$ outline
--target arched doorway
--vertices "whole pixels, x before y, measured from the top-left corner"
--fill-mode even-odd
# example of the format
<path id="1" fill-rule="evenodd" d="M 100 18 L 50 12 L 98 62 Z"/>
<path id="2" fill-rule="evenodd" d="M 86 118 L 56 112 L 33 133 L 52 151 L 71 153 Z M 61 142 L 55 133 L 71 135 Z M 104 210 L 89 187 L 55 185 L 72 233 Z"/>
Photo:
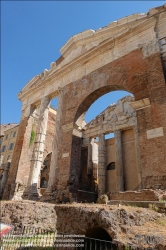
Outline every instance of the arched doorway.
<path id="1" fill-rule="evenodd" d="M 100 227 L 93 227 L 95 228 L 91 228 L 86 231 L 84 241 L 84 249 L 95 249 L 97 250 L 104 249 L 102 250 L 107 249 L 114 250 L 118 249 L 116 245 L 112 243 L 112 239 L 110 235 L 107 232 L 107 231 Z"/>
<path id="2" fill-rule="evenodd" d="M 103 188 L 101 192 L 98 188 L 98 194 L 104 193 L 108 191 L 110 192 L 115 191 L 122 191 L 127 190 L 124 185 L 124 178 L 125 172 L 122 165 L 122 157 L 125 158 L 122 151 L 124 151 L 122 143 L 125 139 L 122 135 L 124 135 L 123 130 L 133 130 L 137 123 L 136 118 L 136 113 L 129 104 L 129 103 L 135 99 L 129 95 L 119 100 L 118 100 L 117 104 L 112 105 L 107 109 L 101 113 L 89 123 L 82 128 L 83 141 L 80 153 L 78 150 L 79 138 L 73 134 L 73 142 L 72 146 L 75 150 L 74 155 L 71 154 L 71 164 L 74 158 L 74 163 L 70 169 L 72 175 L 76 174 L 75 163 L 75 154 L 77 151 L 81 155 L 80 172 L 79 171 L 79 166 L 77 169 L 77 173 L 79 177 L 79 187 L 82 182 L 82 175 L 86 183 L 86 190 L 95 191 L 89 188 L 95 187 L 95 183 L 92 168 L 91 166 L 91 171 L 88 171 L 88 163 L 86 164 L 87 160 L 89 157 L 89 146 L 92 147 L 92 140 L 94 140 L 93 145 L 98 146 L 99 158 L 101 153 L 100 144 L 100 139 L 98 142 L 95 140 L 96 136 L 103 134 L 103 144 L 108 144 L 105 139 L 105 135 L 110 133 L 115 134 L 115 139 L 113 144 L 113 151 L 111 148 L 111 153 L 114 151 L 114 155 L 112 159 L 115 161 L 116 160 L 117 169 L 115 169 L 114 173 L 116 177 L 115 180 L 115 187 L 111 188 L 107 187 L 106 179 L 104 182 L 99 180 L 100 184 L 96 183 Z M 105 156 L 101 156 L 101 158 L 105 157 L 105 162 L 102 163 L 103 173 L 98 175 L 103 177 L 106 173 L 106 163 L 107 165 L 106 159 L 109 152 L 104 152 L 105 151 L 109 151 L 109 145 L 105 145 L 105 148 L 103 152 Z M 84 120 L 83 120 L 85 112 L 74 121 L 81 126 Z M 86 105 L 89 105 L 89 101 L 90 97 L 84 100 L 85 104 L 80 106 L 81 113 L 83 108 L 85 109 Z M 136 174 L 138 175 L 136 159 L 132 167 L 136 169 Z M 89 130 L 89 138 L 86 136 L 84 137 L 85 133 L 88 134 L 86 128 L 87 126 Z M 133 115 L 133 121 L 129 122 L 126 122 L 126 119 L 130 119 Z M 71 190 L 72 191 L 75 189 L 76 183 L 75 181 Z M 102 88 L 101 91 L 106 91 L 107 88 Z M 137 150 L 134 144 L 133 151 Z M 140 181 L 136 180 L 136 184 L 138 185 Z M 89 162 L 90 166 L 94 163 Z M 132 190 L 136 187 L 133 185 Z M 78 110 L 76 114 L 78 116 Z M 109 116 L 109 119 L 105 116 Z M 87 141 L 88 138 L 90 141 Z M 118 154 L 115 153 L 118 151 Z M 117 133 L 113 132 L 119 132 Z"/>
<path id="3" fill-rule="evenodd" d="M 86 231 L 85 236 L 88 237 L 98 239 L 109 241 L 112 241 L 112 239 L 110 235 L 108 234 L 106 230 L 100 227 L 93 227 L 95 228 L 91 228 Z"/>

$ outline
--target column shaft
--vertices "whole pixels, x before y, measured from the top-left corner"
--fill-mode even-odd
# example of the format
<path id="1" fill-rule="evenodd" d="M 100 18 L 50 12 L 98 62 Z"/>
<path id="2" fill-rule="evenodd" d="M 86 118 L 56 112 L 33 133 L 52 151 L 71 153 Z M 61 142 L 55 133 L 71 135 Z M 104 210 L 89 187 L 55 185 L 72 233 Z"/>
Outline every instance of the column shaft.
<path id="1" fill-rule="evenodd" d="M 137 126 L 134 126 L 133 128 L 134 132 L 135 146 L 136 158 L 136 162 L 138 177 L 139 185 L 138 189 L 141 189 L 142 188 L 141 177 L 142 172 L 141 169 L 139 157 L 139 150 L 138 135 L 138 130 Z"/>
<path id="2" fill-rule="evenodd" d="M 88 175 L 92 174 L 92 166 L 93 168 L 92 163 L 92 149 L 94 141 L 94 139 L 93 138 L 89 138 L 88 149 L 88 153 L 87 168 L 87 173 Z"/>
<path id="3" fill-rule="evenodd" d="M 7 181 L 8 175 L 10 164 L 10 162 L 9 162 L 5 165 L 4 169 L 3 176 L 1 180 L 0 191 L 0 199 L 2 197 L 5 186 Z"/>
<path id="4" fill-rule="evenodd" d="M 99 135 L 99 146 L 98 150 L 99 148 L 98 155 L 98 197 L 101 197 L 99 196 L 105 193 L 105 138 L 104 134 L 100 134 L 102 135 Z"/>
<path id="5" fill-rule="evenodd" d="M 93 143 L 92 148 L 92 160 L 93 174 L 93 179 L 96 180 L 97 184 L 98 182 L 98 147 L 97 143 Z"/>
<path id="6" fill-rule="evenodd" d="M 115 137 L 115 141 L 116 155 L 116 165 L 117 181 L 117 191 L 124 191 L 124 181 L 123 170 L 122 157 L 122 153 L 121 136 L 121 132 L 120 130 L 116 130 L 114 133 Z"/>
<path id="7" fill-rule="evenodd" d="M 40 174 L 41 166 L 43 161 L 43 157 L 45 144 L 45 138 L 47 129 L 47 125 L 49 108 L 50 100 L 48 97 L 44 97 L 41 101 L 39 117 L 36 135 L 33 152 L 31 161 L 30 172 L 28 182 L 28 189 L 27 189 L 30 200 L 32 198 L 33 200 L 33 196 L 37 197 L 39 196 L 39 192 L 38 179 Z"/>
<path id="8" fill-rule="evenodd" d="M 63 90 L 61 90 L 58 97 L 58 105 L 56 121 L 55 128 L 55 134 L 53 144 L 53 149 L 51 161 L 50 167 L 49 178 L 48 184 L 48 188 L 46 189 L 45 196 L 48 195 L 52 195 L 52 189 L 55 183 L 55 180 L 58 169 L 57 163 L 58 157 L 58 152 L 59 140 L 60 132 L 61 124 L 60 126 L 62 116 L 63 100 Z"/>

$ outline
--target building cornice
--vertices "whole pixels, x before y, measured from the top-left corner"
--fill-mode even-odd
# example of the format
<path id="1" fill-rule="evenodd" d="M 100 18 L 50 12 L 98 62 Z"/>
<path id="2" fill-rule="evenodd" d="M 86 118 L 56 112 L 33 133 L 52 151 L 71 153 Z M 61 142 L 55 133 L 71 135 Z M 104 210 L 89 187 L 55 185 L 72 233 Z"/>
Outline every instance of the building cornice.
<path id="1" fill-rule="evenodd" d="M 72 71 L 78 68 L 82 65 L 86 65 L 88 63 L 94 58 L 100 55 L 105 51 L 112 49 L 127 40 L 135 36 L 141 32 L 145 31 L 154 27 L 156 20 L 153 16 L 147 17 L 147 13 L 140 16 L 139 17 L 139 13 L 134 15 L 120 19 L 119 21 L 111 23 L 106 27 L 100 30 L 100 29 L 95 32 L 91 30 L 86 31 L 75 36 L 68 40 L 68 41 L 61 49 L 62 55 L 64 59 L 56 66 L 56 62 L 51 64 L 50 70 L 44 70 L 41 74 L 34 77 L 28 83 L 21 91 L 18 95 L 18 98 L 22 101 L 26 98 L 31 96 L 33 90 L 33 94 L 39 91 L 43 90 L 44 94 L 44 89 L 46 85 L 52 84 L 53 79 L 57 79 L 66 75 Z M 70 60 L 70 54 L 72 53 L 73 49 L 84 44 L 89 44 L 87 43 L 91 41 L 94 45 L 82 54 L 80 53 Z M 58 95 L 58 90 L 59 86 L 55 86 L 54 90 Z M 156 31 L 152 30 L 152 35 L 155 39 L 155 32 Z M 136 45 L 135 49 L 139 49 L 139 44 Z M 119 31 L 116 31 L 118 26 Z M 86 69 L 85 74 L 86 76 Z M 65 83 L 68 84 L 69 82 Z M 96 47 L 95 45 L 96 41 Z"/>

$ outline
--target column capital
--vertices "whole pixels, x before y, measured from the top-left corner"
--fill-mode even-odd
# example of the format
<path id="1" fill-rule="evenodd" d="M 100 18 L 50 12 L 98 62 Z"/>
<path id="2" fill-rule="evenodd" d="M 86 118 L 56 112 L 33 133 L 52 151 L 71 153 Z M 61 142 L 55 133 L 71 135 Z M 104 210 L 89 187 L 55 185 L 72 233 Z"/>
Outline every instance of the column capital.
<path id="1" fill-rule="evenodd" d="M 134 133 L 138 133 L 138 128 L 136 124 L 135 126 L 133 126 Z"/>
<path id="2" fill-rule="evenodd" d="M 59 87 L 58 89 L 58 93 L 60 97 L 62 97 L 64 93 L 64 89 Z"/>
<path id="3" fill-rule="evenodd" d="M 98 135 L 99 141 L 104 138 L 105 138 L 105 137 L 104 133 L 102 133 Z"/>
<path id="4" fill-rule="evenodd" d="M 121 137 L 121 130 L 115 130 L 114 132 L 114 136 L 117 137 Z"/>
<path id="5" fill-rule="evenodd" d="M 22 115 L 21 119 L 26 118 L 24 117 L 29 117 L 31 115 L 32 109 L 31 105 L 23 105 L 22 108 Z"/>
<path id="6" fill-rule="evenodd" d="M 48 107 L 49 109 L 50 103 L 50 98 L 48 96 L 44 96 L 41 100 L 40 108 L 41 106 L 45 108 L 46 107 Z"/>

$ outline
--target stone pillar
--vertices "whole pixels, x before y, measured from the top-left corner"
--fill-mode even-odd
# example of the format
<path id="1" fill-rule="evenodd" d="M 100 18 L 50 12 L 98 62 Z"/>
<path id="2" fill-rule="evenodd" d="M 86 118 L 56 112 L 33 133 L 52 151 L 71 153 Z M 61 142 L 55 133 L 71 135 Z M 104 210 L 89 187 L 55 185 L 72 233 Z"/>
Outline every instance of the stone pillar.
<path id="1" fill-rule="evenodd" d="M 116 165 L 115 163 L 116 168 L 117 184 L 117 191 L 124 191 L 124 182 L 123 169 L 122 158 L 122 154 L 121 137 L 121 132 L 120 130 L 116 130 L 115 132 L 114 130 L 115 140 L 116 157 Z"/>
<path id="2" fill-rule="evenodd" d="M 28 179 L 27 176 L 29 175 L 30 163 L 29 155 L 31 154 L 31 149 L 29 146 L 29 140 L 31 133 L 32 125 L 34 122 L 33 114 L 34 110 L 34 108 L 30 105 L 26 103 L 23 103 L 22 110 L 22 114 L 19 126 L 17 135 L 14 149 L 10 166 L 10 171 L 9 169 L 8 177 L 3 194 L 3 199 L 5 200 L 14 198 L 14 197 L 16 193 L 16 183 L 22 183 L 24 187 L 27 183 Z M 17 176 L 19 175 L 20 177 Z"/>
<path id="3" fill-rule="evenodd" d="M 138 130 L 137 125 L 133 127 L 134 132 L 135 146 L 136 158 L 136 162 L 138 177 L 138 181 L 139 181 L 138 185 L 138 189 L 141 189 L 142 187 L 142 182 L 141 175 L 142 173 L 140 163 L 139 149 L 138 136 Z"/>
<path id="4" fill-rule="evenodd" d="M 97 184 L 98 182 L 98 145 L 97 143 L 93 143 L 92 148 L 92 159 L 93 173 L 93 179 L 96 180 Z"/>
<path id="5" fill-rule="evenodd" d="M 41 101 L 40 109 L 39 113 L 39 117 L 36 135 L 33 151 L 31 162 L 30 171 L 27 188 L 26 189 L 24 195 L 24 197 L 27 197 L 27 195 L 29 199 L 37 199 L 39 196 L 39 187 L 40 189 L 38 182 L 39 177 L 41 168 L 43 161 L 43 157 L 45 142 L 46 132 L 47 128 L 47 124 L 49 108 L 50 100 L 48 97 L 44 97 Z"/>
<path id="6" fill-rule="evenodd" d="M 98 197 L 101 197 L 99 196 L 105 193 L 105 177 L 106 173 L 105 168 L 105 138 L 104 134 L 100 134 L 102 135 L 99 135 L 99 146 L 98 150 L 99 148 L 98 157 Z"/>
<path id="7" fill-rule="evenodd" d="M 46 190 L 44 195 L 41 200 L 44 200 L 53 195 L 52 192 L 53 187 L 55 183 L 55 180 L 56 174 L 58 170 L 57 162 L 58 158 L 58 152 L 59 140 L 60 130 L 61 126 L 60 125 L 62 116 L 63 100 L 63 90 L 60 90 L 59 92 L 58 101 L 58 105 L 56 121 L 55 128 L 55 134 L 53 144 L 53 150 L 51 159 L 50 170 L 49 175 L 48 186 Z"/>
<path id="8" fill-rule="evenodd" d="M 3 173 L 3 176 L 1 180 L 0 191 L 0 198 L 2 198 L 3 192 L 5 187 L 6 181 L 7 183 L 8 174 L 10 166 L 10 162 L 9 162 L 6 164 L 5 165 Z"/>
<path id="9" fill-rule="evenodd" d="M 88 175 L 92 174 L 92 149 L 94 141 L 94 138 L 89 138 L 88 149 L 88 154 L 87 169 L 87 173 Z"/>

